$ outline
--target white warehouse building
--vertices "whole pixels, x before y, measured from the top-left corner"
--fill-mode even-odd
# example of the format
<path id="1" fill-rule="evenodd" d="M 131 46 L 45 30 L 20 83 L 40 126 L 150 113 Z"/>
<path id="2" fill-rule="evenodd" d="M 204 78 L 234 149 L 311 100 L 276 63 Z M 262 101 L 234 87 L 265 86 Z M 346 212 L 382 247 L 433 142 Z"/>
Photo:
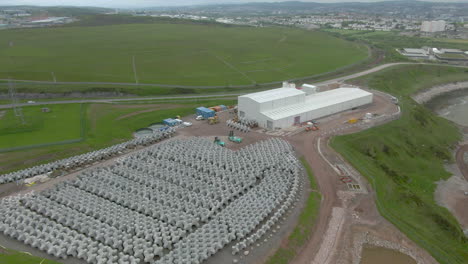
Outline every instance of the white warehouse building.
<path id="1" fill-rule="evenodd" d="M 372 103 L 373 99 L 373 94 L 358 88 L 340 88 L 322 92 L 317 92 L 316 86 L 304 84 L 301 90 L 289 87 L 270 90 L 244 95 L 238 97 L 238 109 L 239 117 L 257 121 L 260 127 L 269 129 L 284 128 L 344 111 L 357 107 Z"/>

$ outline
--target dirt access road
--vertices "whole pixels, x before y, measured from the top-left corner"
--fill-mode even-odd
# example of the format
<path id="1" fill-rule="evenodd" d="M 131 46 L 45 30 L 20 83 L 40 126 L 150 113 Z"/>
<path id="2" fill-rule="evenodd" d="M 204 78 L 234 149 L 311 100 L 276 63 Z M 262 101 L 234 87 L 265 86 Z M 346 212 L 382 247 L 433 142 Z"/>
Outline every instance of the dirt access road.
<path id="1" fill-rule="evenodd" d="M 399 112 L 399 108 L 391 103 L 388 97 L 376 95 L 374 103 L 370 106 L 360 110 L 346 113 L 333 117 L 332 121 L 321 122 L 320 132 L 303 132 L 285 139 L 292 143 L 298 153 L 304 156 L 312 168 L 323 197 L 321 204 L 319 216 L 309 241 L 292 263 L 297 264 L 316 264 L 359 263 L 363 244 L 374 244 L 398 250 L 413 257 L 417 262 L 426 264 L 437 263 L 427 252 L 419 247 L 380 215 L 375 205 L 375 195 L 367 181 L 344 160 L 341 156 L 328 146 L 328 140 L 335 134 L 355 133 L 367 127 L 349 127 L 345 124 L 348 119 L 361 117 L 368 112 L 380 115 L 388 115 Z M 343 172 L 336 168 L 340 166 L 348 169 L 353 177 L 354 182 L 360 184 L 360 190 L 351 190 L 348 184 L 341 182 Z"/>

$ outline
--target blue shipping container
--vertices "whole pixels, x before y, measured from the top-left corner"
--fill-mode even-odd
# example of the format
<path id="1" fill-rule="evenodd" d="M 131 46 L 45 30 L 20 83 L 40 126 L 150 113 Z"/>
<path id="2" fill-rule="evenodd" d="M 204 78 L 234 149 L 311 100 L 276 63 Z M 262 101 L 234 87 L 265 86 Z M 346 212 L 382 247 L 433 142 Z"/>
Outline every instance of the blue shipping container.
<path id="1" fill-rule="evenodd" d="M 169 119 L 165 119 L 163 122 L 165 125 L 170 126 L 174 126 L 178 124 L 179 123 L 175 120 L 171 118 L 167 118 Z"/>
<path id="2" fill-rule="evenodd" d="M 197 117 L 198 116 L 202 116 L 206 119 L 210 117 L 214 117 L 215 115 L 215 111 L 205 107 L 198 107 L 196 110 Z"/>

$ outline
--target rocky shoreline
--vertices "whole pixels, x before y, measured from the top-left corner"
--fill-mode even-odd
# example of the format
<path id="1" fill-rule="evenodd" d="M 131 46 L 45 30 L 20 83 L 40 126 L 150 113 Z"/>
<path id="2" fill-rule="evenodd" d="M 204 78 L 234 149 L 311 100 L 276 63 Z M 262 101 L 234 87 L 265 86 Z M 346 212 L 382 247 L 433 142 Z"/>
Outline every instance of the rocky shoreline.
<path id="1" fill-rule="evenodd" d="M 435 86 L 420 92 L 419 92 L 411 97 L 418 103 L 423 104 L 428 102 L 432 99 L 436 97 L 445 93 L 451 92 L 468 88 L 468 81 L 464 81 L 466 82 L 461 82 L 451 83 L 443 85 Z"/>

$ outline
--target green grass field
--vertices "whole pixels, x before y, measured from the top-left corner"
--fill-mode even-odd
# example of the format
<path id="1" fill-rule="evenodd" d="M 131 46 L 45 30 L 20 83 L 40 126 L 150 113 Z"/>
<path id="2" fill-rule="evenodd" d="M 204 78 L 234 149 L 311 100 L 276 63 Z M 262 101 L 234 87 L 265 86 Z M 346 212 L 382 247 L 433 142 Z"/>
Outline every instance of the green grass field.
<path id="1" fill-rule="evenodd" d="M 32 146 L 19 151 L 0 152 L 0 173 L 16 170 L 72 156 L 119 143 L 131 139 L 134 132 L 138 129 L 147 127 L 151 124 L 159 122 L 168 117 L 185 116 L 195 113 L 195 108 L 201 105 L 212 106 L 221 104 L 232 105 L 237 101 L 233 99 L 208 99 L 198 101 L 162 101 L 114 104 L 84 104 L 84 125 L 83 140 L 79 142 L 58 145 L 46 144 L 69 139 L 79 138 L 81 129 L 80 118 L 81 108 L 80 104 L 49 105 L 43 107 L 48 107 L 53 111 L 49 113 L 42 113 L 39 106 L 22 107 L 26 120 L 39 120 L 28 122 L 22 133 L 8 134 L 0 130 L 0 141 L 2 147 Z M 8 128 L 13 131 L 22 127 L 18 125 L 18 120 L 6 114 L 0 121 L 1 128 Z M 41 147 L 33 146 L 38 144 L 45 144 Z"/>
<path id="2" fill-rule="evenodd" d="M 82 105 L 78 104 L 72 104 L 68 105 L 51 105 L 47 106 L 50 110 L 49 114 L 41 112 L 42 106 L 32 106 L 23 108 L 23 112 L 25 119 L 25 125 L 15 115 L 13 109 L 3 110 L 6 111 L 0 123 L 0 149 L 6 148 L 19 147 L 38 144 L 44 144 L 68 140 L 77 139 L 81 137 L 82 117 Z"/>
<path id="3" fill-rule="evenodd" d="M 326 33 L 287 28 L 227 27 L 216 25 L 163 24 L 135 24 L 83 27 L 68 27 L 10 30 L 0 31 L 0 37 L 3 41 L 0 45 L 0 78 L 52 81 L 55 75 L 56 81 L 95 82 L 135 82 L 133 70 L 133 56 L 139 82 L 178 85 L 207 85 L 211 86 L 246 85 L 276 81 L 325 73 L 366 59 L 369 54 L 366 47 L 334 37 Z"/>
<path id="4" fill-rule="evenodd" d="M 38 257 L 33 256 L 25 253 L 12 250 L 0 248 L 0 264 L 59 264 L 61 263 L 50 260 L 45 259 Z"/>
<path id="5" fill-rule="evenodd" d="M 408 236 L 431 254 L 442 264 L 457 264 L 468 263 L 468 242 L 455 218 L 444 208 L 437 205 L 433 199 L 437 180 L 446 179 L 451 175 L 444 168 L 444 163 L 452 160 L 451 148 L 462 137 L 454 124 L 435 115 L 426 108 L 413 101 L 409 96 L 419 90 L 443 83 L 468 80 L 468 70 L 464 69 L 438 66 L 427 66 L 420 65 L 396 67 L 355 80 L 356 84 L 367 85 L 372 88 L 393 94 L 401 99 L 402 118 L 388 124 L 355 134 L 333 138 L 331 145 L 368 179 L 377 193 L 377 205 L 380 213 Z"/>
<path id="6" fill-rule="evenodd" d="M 321 199 L 321 196 L 318 192 L 318 188 L 311 167 L 303 157 L 300 160 L 306 171 L 312 191 L 307 199 L 306 203 L 299 217 L 298 223 L 288 238 L 287 243 L 282 246 L 267 260 L 266 264 L 287 264 L 295 257 L 298 252 L 306 243 L 311 233 L 319 212 Z"/>

